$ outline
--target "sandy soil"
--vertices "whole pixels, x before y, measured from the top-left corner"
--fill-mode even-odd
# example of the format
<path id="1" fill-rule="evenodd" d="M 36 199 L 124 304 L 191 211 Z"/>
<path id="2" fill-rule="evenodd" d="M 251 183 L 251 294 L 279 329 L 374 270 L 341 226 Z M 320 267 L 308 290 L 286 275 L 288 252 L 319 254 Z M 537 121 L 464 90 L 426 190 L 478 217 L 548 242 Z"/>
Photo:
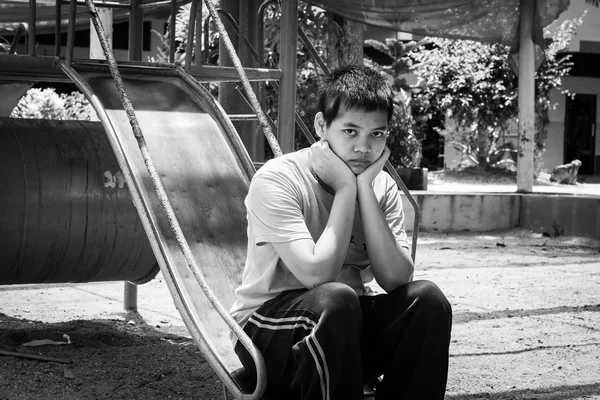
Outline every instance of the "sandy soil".
<path id="1" fill-rule="evenodd" d="M 598 242 L 584 238 L 561 237 L 553 238 L 521 230 L 503 232 L 471 233 L 422 233 L 419 238 L 416 278 L 433 280 L 445 292 L 454 308 L 454 320 L 447 399 L 600 399 L 600 246 Z M 173 305 L 164 283 L 159 275 L 155 280 L 139 288 L 139 314 L 121 312 L 123 283 L 105 283 L 0 287 L 0 350 L 63 359 L 71 363 L 49 362 L 0 355 L 0 399 L 220 399 L 222 395 L 218 379 L 190 339 Z M 65 341 L 64 334 L 69 335 L 71 344 L 59 345 L 23 346 L 33 340 Z"/>

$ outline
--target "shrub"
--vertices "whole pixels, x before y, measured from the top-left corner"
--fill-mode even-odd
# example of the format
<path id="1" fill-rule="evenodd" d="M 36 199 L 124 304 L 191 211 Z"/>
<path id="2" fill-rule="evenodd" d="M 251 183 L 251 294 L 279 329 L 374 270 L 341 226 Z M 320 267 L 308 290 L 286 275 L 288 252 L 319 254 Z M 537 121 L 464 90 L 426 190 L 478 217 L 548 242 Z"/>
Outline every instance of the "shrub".
<path id="1" fill-rule="evenodd" d="M 69 94 L 59 94 L 52 88 L 41 89 L 39 88 L 32 88 L 23 97 L 9 116 L 14 118 L 35 119 L 72 120 L 98 120 L 95 112 L 83 94 L 79 92 L 73 92 Z"/>

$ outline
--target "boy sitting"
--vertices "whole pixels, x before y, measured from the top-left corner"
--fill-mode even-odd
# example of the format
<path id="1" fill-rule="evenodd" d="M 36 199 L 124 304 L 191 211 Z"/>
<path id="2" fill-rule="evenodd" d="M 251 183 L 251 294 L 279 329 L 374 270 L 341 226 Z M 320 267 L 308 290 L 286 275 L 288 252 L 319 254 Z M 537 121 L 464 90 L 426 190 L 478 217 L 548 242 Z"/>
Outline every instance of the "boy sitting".
<path id="1" fill-rule="evenodd" d="M 319 111 L 314 120 L 314 127 L 321 140 L 310 147 L 268 161 L 253 177 L 246 200 L 248 224 L 248 249 L 242 284 L 236 291 L 237 300 L 230 311 L 262 353 L 267 369 L 267 394 L 277 399 L 313 399 L 350 400 L 363 398 L 363 384 L 383 377 L 376 390 L 376 399 L 443 399 L 446 385 L 451 324 L 451 306 L 437 286 L 429 281 L 413 281 L 414 266 L 409 253 L 400 193 L 393 179 L 382 169 L 390 153 L 386 145 L 388 125 L 393 111 L 393 97 L 390 85 L 378 72 L 363 66 L 347 66 L 334 71 L 319 90 Z M 255 371 L 253 361 L 243 346 L 238 343 L 235 350 L 247 370 Z M 364 284 L 374 278 L 385 293 L 376 294 Z"/>

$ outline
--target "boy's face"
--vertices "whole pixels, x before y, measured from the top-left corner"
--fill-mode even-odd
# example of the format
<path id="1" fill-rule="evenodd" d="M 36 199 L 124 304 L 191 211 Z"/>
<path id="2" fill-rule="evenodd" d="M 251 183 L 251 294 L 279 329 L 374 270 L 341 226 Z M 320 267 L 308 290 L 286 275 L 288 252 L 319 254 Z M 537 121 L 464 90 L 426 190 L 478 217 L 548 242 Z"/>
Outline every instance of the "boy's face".
<path id="1" fill-rule="evenodd" d="M 332 151 L 348 165 L 355 175 L 362 173 L 365 169 L 380 157 L 384 150 L 387 138 L 388 121 L 387 112 L 381 111 L 368 112 L 363 110 L 349 110 L 342 108 L 336 118 L 327 127 L 321 111 L 315 117 L 315 129 L 320 138 L 328 142 Z"/>

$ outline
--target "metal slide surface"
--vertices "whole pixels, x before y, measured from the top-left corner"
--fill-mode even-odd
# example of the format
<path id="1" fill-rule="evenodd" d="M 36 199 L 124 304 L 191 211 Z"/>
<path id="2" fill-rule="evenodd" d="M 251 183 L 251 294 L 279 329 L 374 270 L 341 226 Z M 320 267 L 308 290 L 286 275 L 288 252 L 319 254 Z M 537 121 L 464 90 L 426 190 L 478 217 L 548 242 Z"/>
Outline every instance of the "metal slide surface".
<path id="1" fill-rule="evenodd" d="M 226 309 L 230 308 L 234 300 L 234 289 L 240 280 L 246 253 L 246 222 L 244 202 L 253 168 L 247 153 L 224 112 L 208 92 L 193 90 L 179 77 L 123 76 L 124 82 L 151 155 L 182 229 L 196 259 L 211 287 Z M 190 333 L 218 374 L 222 368 L 230 372 L 240 368 L 241 364 L 232 350 L 229 336 L 230 330 L 208 301 L 188 266 L 162 209 L 111 76 L 107 74 L 81 74 L 105 109 L 114 132 L 110 139 L 133 196 L 143 224 L 175 303 Z"/>

